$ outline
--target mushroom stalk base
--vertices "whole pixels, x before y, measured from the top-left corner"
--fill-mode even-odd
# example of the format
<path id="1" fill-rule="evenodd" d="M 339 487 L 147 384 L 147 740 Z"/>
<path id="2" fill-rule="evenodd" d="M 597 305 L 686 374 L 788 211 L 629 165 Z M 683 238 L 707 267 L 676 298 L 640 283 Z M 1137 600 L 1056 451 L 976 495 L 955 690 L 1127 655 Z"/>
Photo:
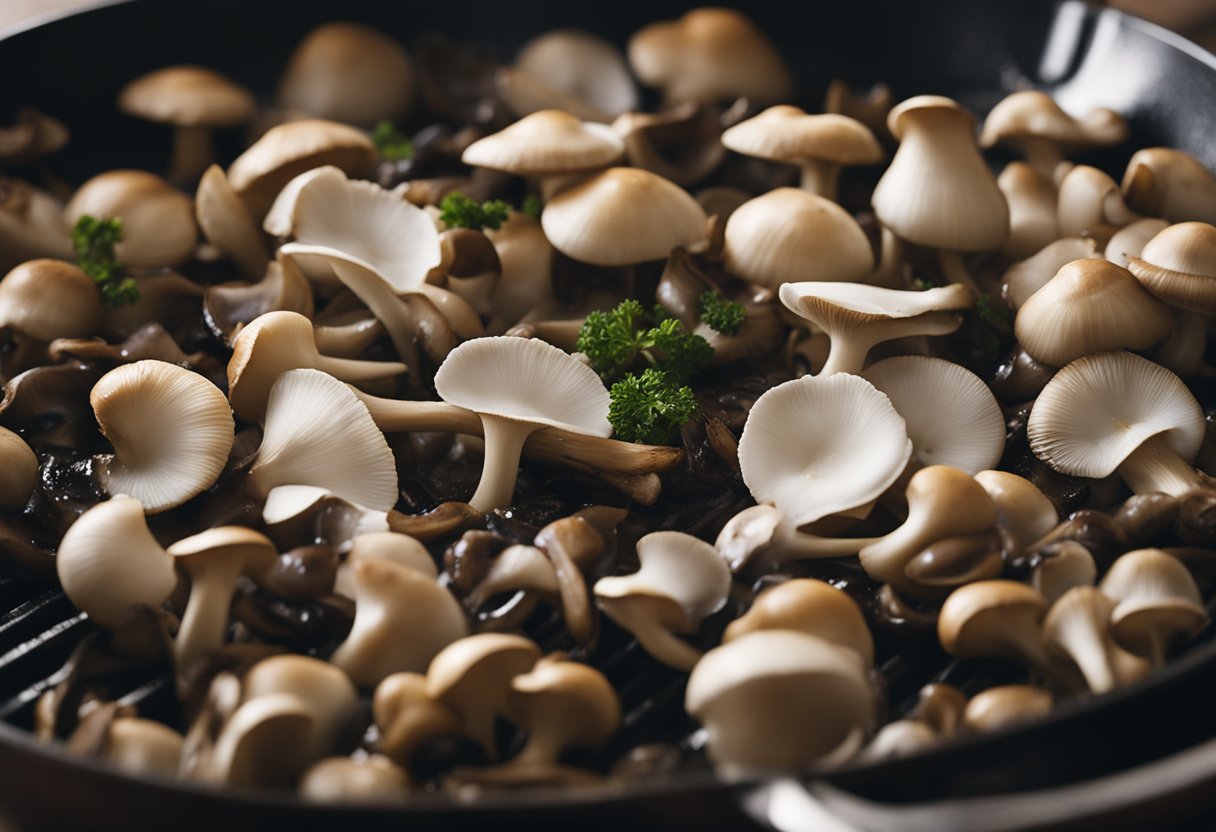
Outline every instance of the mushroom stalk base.
<path id="1" fill-rule="evenodd" d="M 1118 466 L 1117 471 L 1130 488 L 1137 494 L 1150 493 L 1163 493 L 1177 498 L 1204 484 L 1202 475 L 1172 450 L 1162 433 L 1148 439 Z"/>
<path id="2" fill-rule="evenodd" d="M 801 167 L 801 189 L 833 201 L 837 201 L 840 166 L 822 161 L 815 161 Z"/>
<path id="3" fill-rule="evenodd" d="M 170 179 L 178 185 L 192 184 L 214 160 L 214 154 L 211 128 L 194 126 L 185 126 L 175 129 L 170 169 Z"/>
<path id="4" fill-rule="evenodd" d="M 978 297 L 982 294 L 962 261 L 961 255 L 958 251 L 939 250 L 938 255 L 939 265 L 946 280 L 951 283 L 961 284 L 970 290 L 974 296 Z"/>
<path id="5" fill-rule="evenodd" d="M 509 505 L 513 497 L 520 459 L 524 443 L 530 434 L 538 429 L 537 425 L 482 413 L 481 419 L 485 441 L 485 455 L 481 480 L 469 504 L 479 511 L 487 511 Z"/>

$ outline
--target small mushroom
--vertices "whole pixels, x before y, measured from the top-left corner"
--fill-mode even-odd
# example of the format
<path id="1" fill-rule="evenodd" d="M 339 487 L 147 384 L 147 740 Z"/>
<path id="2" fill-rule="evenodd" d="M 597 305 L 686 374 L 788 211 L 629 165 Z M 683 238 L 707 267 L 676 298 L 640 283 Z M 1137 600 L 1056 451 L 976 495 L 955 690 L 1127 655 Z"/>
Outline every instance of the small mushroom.
<path id="1" fill-rule="evenodd" d="M 1103 253 L 1104 258 L 1119 266 L 1127 269 L 1129 257 L 1140 257 L 1146 243 L 1170 225 L 1166 220 L 1155 218 L 1142 218 L 1122 227 L 1111 236 Z"/>
<path id="2" fill-rule="evenodd" d="M 690 535 L 678 532 L 653 532 L 640 539 L 636 546 L 641 569 L 629 576 L 601 578 L 595 585 L 594 591 L 601 609 L 622 627 L 635 635 L 645 650 L 660 661 L 681 670 L 691 670 L 703 654 L 672 634 L 696 632 L 704 619 L 725 606 L 731 583 L 729 567 L 714 547 Z"/>
<path id="3" fill-rule="evenodd" d="M 249 700 L 240 705 L 225 722 L 214 744 L 191 771 L 190 778 L 207 782 L 249 787 L 293 787 L 308 763 L 307 752 L 311 739 L 312 713 L 304 701 L 292 693 L 270 693 Z"/>
<path id="4" fill-rule="evenodd" d="M 454 349 L 435 376 L 436 391 L 444 400 L 476 412 L 481 420 L 486 441 L 486 452 L 481 481 L 469 504 L 484 511 L 511 504 L 523 444 L 530 434 L 545 425 L 594 436 L 607 437 L 612 430 L 607 420 L 608 394 L 595 372 L 563 351 L 540 341 L 499 336 L 471 340 Z"/>
<path id="5" fill-rule="evenodd" d="M 743 510 L 729 519 L 723 527 L 715 542 L 715 546 L 735 574 L 742 573 L 756 562 L 778 563 L 801 558 L 835 557 L 855 554 L 864 546 L 876 542 L 882 538 L 840 538 L 822 537 L 798 531 L 795 526 L 787 522 L 781 511 L 772 505 L 760 504 Z"/>
<path id="6" fill-rule="evenodd" d="M 260 279 L 266 271 L 269 261 L 261 231 L 244 204 L 229 183 L 222 169 L 214 164 L 207 168 L 199 182 L 195 198 L 196 219 L 206 239 L 222 253 L 232 259 L 248 280 Z"/>
<path id="7" fill-rule="evenodd" d="M 983 732 L 993 731 L 1012 724 L 1035 719 L 1051 712 L 1054 704 L 1054 695 L 1046 689 L 1029 685 L 1005 685 L 990 688 L 972 697 L 968 703 L 963 717 L 964 725 L 972 730 Z"/>
<path id="8" fill-rule="evenodd" d="M 346 672 L 355 683 L 363 687 L 373 687 L 390 674 L 398 672 L 421 672 L 444 648 L 467 635 L 468 626 L 458 601 L 432 578 L 401 565 L 383 559 L 364 559 L 354 564 L 353 571 L 356 587 L 355 619 L 350 634 L 334 652 L 331 661 Z"/>
<path id="9" fill-rule="evenodd" d="M 902 291 L 844 282 L 801 282 L 783 284 L 778 295 L 783 305 L 828 333 L 832 348 L 819 376 L 860 372 L 871 348 L 886 341 L 913 335 L 940 335 L 952 333 L 961 325 L 961 319 L 953 311 L 970 308 L 974 301 L 968 289 L 957 285 L 920 291 Z"/>
<path id="10" fill-rule="evenodd" d="M 875 697 L 866 668 L 854 651 L 805 633 L 781 630 L 764 630 L 745 635 L 708 652 L 690 673 L 685 699 L 685 709 L 707 728 L 707 754 L 716 765 L 728 771 L 805 769 L 815 763 L 846 757 L 858 748 L 873 719 Z"/>
<path id="11" fill-rule="evenodd" d="M 1132 353 L 1118 351 L 1086 356 L 1066 366 L 1049 382 L 1034 404 L 1027 423 L 1027 434 L 1032 452 L 1054 470 L 1073 476 L 1104 478 L 1117 471 L 1135 493 L 1159 492 L 1179 497 L 1202 483 L 1205 477 L 1187 463 L 1196 456 L 1204 436 L 1203 410 L 1183 383 L 1172 372 Z"/>
<path id="12" fill-rule="evenodd" d="M 1019 90 L 1008 95 L 993 108 L 985 119 L 979 141 L 981 147 L 988 148 L 1001 144 L 1015 147 L 1042 176 L 1052 177 L 1057 165 L 1062 161 L 1064 148 L 1110 143 L 1120 140 L 1117 130 L 1096 135 L 1089 133 L 1081 122 L 1065 113 L 1048 94 L 1035 90 Z M 1108 142 L 1099 140 L 1114 139 Z"/>
<path id="13" fill-rule="evenodd" d="M 714 111 L 690 103 L 659 113 L 643 113 L 631 112 L 620 115 L 613 123 L 613 128 L 624 140 L 626 157 L 632 166 L 648 170 L 681 185 L 688 186 L 706 180 L 722 163 L 728 153 L 721 141 L 721 122 Z"/>
<path id="14" fill-rule="evenodd" d="M 1036 670 L 1052 675 L 1053 666 L 1042 640 L 1041 622 L 1046 610 L 1046 600 L 1028 585 L 1006 580 L 987 580 L 968 584 L 957 589 L 947 598 L 940 611 L 937 630 L 940 644 L 949 654 L 963 658 L 1000 657 L 1017 660 Z"/>
<path id="15" fill-rule="evenodd" d="M 1091 692 L 1101 694 L 1144 677 L 1151 669 L 1148 663 L 1118 646 L 1111 635 L 1111 615 L 1117 603 L 1093 586 L 1077 586 L 1067 591 L 1054 602 L 1043 622 L 1043 638 L 1072 658 L 1084 676 Z"/>
<path id="16" fill-rule="evenodd" d="M 26 506 L 38 483 L 39 461 L 33 450 L 18 434 L 6 428 L 0 427 L 0 508 L 13 512 L 18 512 Z"/>
<path id="17" fill-rule="evenodd" d="M 938 735 L 942 737 L 953 736 L 962 725 L 964 711 L 967 705 L 967 698 L 959 688 L 947 683 L 930 683 L 919 690 L 917 703 L 910 716 L 927 725 Z"/>
<path id="18" fill-rule="evenodd" d="M 127 84 L 119 94 L 118 107 L 122 112 L 154 122 L 170 124 L 174 127 L 174 143 L 170 165 L 170 179 L 181 184 L 192 182 L 213 160 L 212 131 L 216 128 L 237 127 L 251 120 L 256 111 L 256 101 L 249 91 L 214 70 L 196 66 L 171 66 L 148 73 Z"/>
<path id="19" fill-rule="evenodd" d="M 809 115 L 798 107 L 779 105 L 768 109 L 756 116 L 731 127 L 722 134 L 721 142 L 728 148 L 745 155 L 800 166 L 802 190 L 836 201 L 838 180 L 841 166 L 873 165 L 883 161 L 884 153 L 873 133 L 862 123 L 846 116 L 834 114 Z"/>
<path id="20" fill-rule="evenodd" d="M 0 128 L 0 160 L 7 165 L 21 165 L 37 161 L 58 151 L 68 144 L 71 136 L 65 125 L 57 119 L 30 107 L 20 107 L 13 125 Z"/>
<path id="21" fill-rule="evenodd" d="M 1059 523 L 1059 514 L 1051 500 L 1030 481 L 1010 472 L 994 470 L 983 470 L 973 476 L 988 494 L 997 509 L 997 524 L 1006 542 L 1005 550 L 1016 555 L 1049 533 Z"/>
<path id="22" fill-rule="evenodd" d="M 0 177 L 0 269 L 10 269 L 30 259 L 45 258 L 70 259 L 75 255 L 70 230 L 64 215 L 64 205 L 60 199 L 21 180 L 9 177 Z"/>
<path id="23" fill-rule="evenodd" d="M 1051 241 L 1032 255 L 1011 265 L 1002 276 L 1001 295 L 1015 309 L 1020 308 L 1033 295 L 1052 280 L 1060 270 L 1073 261 L 1095 259 L 1098 253 L 1096 242 L 1091 238 L 1072 237 L 1059 239 L 1053 237 Z"/>
<path id="24" fill-rule="evenodd" d="M 227 462 L 234 438 L 234 423 L 224 394 L 202 375 L 162 361 L 147 360 L 121 366 L 105 374 L 92 389 L 89 399 L 101 430 L 113 446 L 115 454 L 99 457 L 98 478 L 110 494 L 127 494 L 139 500 L 150 514 L 178 506 L 204 491 L 216 481 Z"/>
<path id="25" fill-rule="evenodd" d="M 354 725 L 361 708 L 357 691 L 343 671 L 329 663 L 307 656 L 288 654 L 264 658 L 252 666 L 244 676 L 241 695 L 246 702 L 265 696 L 279 694 L 293 694 L 309 710 L 311 718 L 307 742 L 302 750 L 305 765 L 334 753 Z"/>
<path id="26" fill-rule="evenodd" d="M 118 496 L 85 511 L 62 537 L 56 557 L 56 567 L 63 590 L 75 605 L 101 626 L 113 629 L 122 624 L 139 604 L 157 609 L 167 600 L 177 584 L 173 558 L 159 545 L 148 530 L 142 505 L 134 497 Z"/>
<path id="27" fill-rule="evenodd" d="M 614 538 L 614 527 L 625 514 L 620 510 L 605 509 L 610 513 L 607 521 L 596 526 L 589 509 L 554 521 L 540 530 L 533 540 L 534 544 L 548 559 L 561 601 L 564 619 L 569 633 L 577 642 L 586 643 L 593 638 L 595 621 L 583 572 L 590 569 L 609 545 L 608 541 Z"/>
<path id="28" fill-rule="evenodd" d="M 621 721 L 621 707 L 618 695 L 601 672 L 585 664 L 546 658 L 537 662 L 531 669 L 512 678 L 506 701 L 507 713 L 527 732 L 527 741 L 521 752 L 509 762 L 508 766 L 535 767 L 556 765 L 563 752 L 578 748 L 599 749 L 613 736 Z"/>
<path id="29" fill-rule="evenodd" d="M 237 582 L 242 574 L 257 574 L 269 568 L 277 556 L 276 548 L 265 536 L 251 529 L 224 525 L 175 542 L 167 550 L 191 577 L 190 595 L 174 645 L 174 655 L 180 679 L 206 654 L 221 646 L 228 626 L 228 611 Z"/>
<path id="30" fill-rule="evenodd" d="M 1153 667 L 1161 667 L 1178 639 L 1195 635 L 1209 620 L 1192 574 L 1178 559 L 1158 549 L 1141 549 L 1124 554 L 1116 560 L 1102 580 L 1099 588 L 1117 603 L 1110 617 L 1115 640 L 1137 655 L 1147 658 Z"/>
<path id="31" fill-rule="evenodd" d="M 276 97 L 278 104 L 286 110 L 369 128 L 382 120 L 401 120 L 409 114 L 414 97 L 414 74 L 408 54 L 394 39 L 375 29 L 352 22 L 329 22 L 312 29 L 295 48 L 280 79 Z"/>
<path id="32" fill-rule="evenodd" d="M 866 761 L 875 761 L 895 759 L 910 756 L 933 747 L 939 742 L 939 737 L 927 724 L 916 720 L 902 719 L 885 724 L 858 755 Z"/>
<path id="33" fill-rule="evenodd" d="M 494 245 L 501 267 L 501 275 L 491 299 L 493 313 L 486 330 L 491 334 L 500 334 L 534 312 L 538 314 L 555 305 L 552 281 L 552 259 L 554 250 L 546 237 L 539 221 L 518 212 L 512 212 L 499 229 L 485 229 L 484 233 Z"/>
<path id="34" fill-rule="evenodd" d="M 867 668 L 874 664 L 873 638 L 866 623 L 866 619 L 856 601 L 844 591 L 826 582 L 813 579 L 794 579 L 766 589 L 760 593 L 748 612 L 731 623 L 724 632 L 723 643 L 729 643 L 750 633 L 765 630 L 790 630 L 803 632 L 853 650 L 859 655 Z"/>
<path id="35" fill-rule="evenodd" d="M 111 723 L 98 755 L 100 759 L 110 762 L 126 773 L 134 776 L 151 775 L 170 778 L 175 776 L 179 765 L 184 739 L 181 734 L 167 726 L 155 721 L 133 717 L 119 717 Z"/>
<path id="36" fill-rule="evenodd" d="M 394 798 L 404 799 L 409 793 L 410 780 L 406 772 L 386 757 L 379 755 L 372 755 L 365 758 L 333 757 L 320 760 L 307 769 L 302 776 L 299 788 L 300 795 L 307 800 L 330 804 L 348 801 L 390 800 Z"/>
<path id="37" fill-rule="evenodd" d="M 21 337 L 40 342 L 48 342 L 58 338 L 85 338 L 98 334 L 102 323 L 102 306 L 96 284 L 78 266 L 58 260 L 36 259 L 27 261 L 8 272 L 0 282 L 0 327 Z"/>
<path id="38" fill-rule="evenodd" d="M 93 177 L 78 188 L 65 208 L 65 218 L 73 225 L 84 215 L 105 219 L 116 218 L 122 220 L 122 240 L 115 249 L 118 259 L 132 268 L 180 267 L 193 256 L 199 235 L 193 201 L 156 175 L 139 170 L 113 170 Z"/>
<path id="39" fill-rule="evenodd" d="M 601 111 L 610 118 L 637 108 L 639 101 L 638 93 L 624 57 L 615 45 L 601 37 L 581 30 L 559 28 L 531 39 L 519 50 L 514 65 L 520 70 L 554 88 L 575 97 L 589 106 Z"/>
<path id="40" fill-rule="evenodd" d="M 395 673 L 383 679 L 376 687 L 372 707 L 375 723 L 380 733 L 379 750 L 401 766 L 408 768 L 416 751 L 427 742 L 439 738 L 460 736 L 463 730 L 461 719 L 453 710 L 431 698 L 427 693 L 427 677 L 418 673 Z"/>
<path id="41" fill-rule="evenodd" d="M 1171 148 L 1154 147 L 1137 150 L 1129 161 L 1122 180 L 1122 190 L 1128 205 L 1146 215 L 1163 218 L 1172 223 L 1191 221 L 1216 223 L 1216 179 L 1201 162 L 1183 151 Z"/>
<path id="42" fill-rule="evenodd" d="M 1114 230 L 1135 221 L 1140 216 L 1127 207 L 1118 186 L 1105 172 L 1087 165 L 1077 165 L 1070 169 L 1059 183 L 1057 209 L 1059 227 L 1061 235 L 1066 237 L 1093 236 L 1106 240 Z"/>
<path id="43" fill-rule="evenodd" d="M 377 559 L 390 561 L 432 578 L 436 579 L 438 574 L 435 564 L 425 547 L 416 539 L 408 535 L 390 531 L 362 533 L 353 537 L 350 550 L 336 574 L 334 592 L 352 598 L 356 596 L 356 585 L 353 573 L 354 565 L 362 560 Z"/>
<path id="44" fill-rule="evenodd" d="M 1006 165 L 996 180 L 1008 203 L 1010 215 L 1010 231 L 1002 250 L 1007 257 L 1019 259 L 1028 257 L 1060 238 L 1057 210 L 1057 193 L 1055 185 L 1050 175 L 1045 176 L 1026 163 L 1014 161 Z"/>
<path id="45" fill-rule="evenodd" d="M 429 698 L 450 708 L 460 719 L 465 733 L 481 745 L 490 756 L 495 756 L 494 719 L 505 710 L 513 679 L 531 669 L 540 658 L 540 649 L 528 639 L 513 635 L 487 633 L 465 637 L 451 644 L 434 658 L 426 672 L 426 693 Z"/>
<path id="46" fill-rule="evenodd" d="M 313 291 L 295 262 L 285 255 L 281 255 L 267 265 L 262 279 L 254 284 L 224 284 L 207 287 L 203 302 L 204 320 L 213 332 L 230 344 L 243 327 L 262 315 L 277 311 L 292 312 L 311 318 L 314 311 Z M 374 337 L 384 334 L 382 329 L 377 333 L 378 322 L 373 318 L 348 327 L 315 327 L 314 338 L 321 353 L 338 357 L 354 357 L 347 353 L 360 354 Z"/>

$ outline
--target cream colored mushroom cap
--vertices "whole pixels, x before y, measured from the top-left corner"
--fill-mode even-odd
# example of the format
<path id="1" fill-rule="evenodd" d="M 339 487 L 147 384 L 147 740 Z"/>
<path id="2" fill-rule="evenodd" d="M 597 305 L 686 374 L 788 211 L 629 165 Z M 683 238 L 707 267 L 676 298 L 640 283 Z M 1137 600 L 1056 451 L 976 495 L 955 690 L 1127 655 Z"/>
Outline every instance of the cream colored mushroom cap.
<path id="1" fill-rule="evenodd" d="M 724 606 L 730 589 L 731 575 L 725 560 L 713 546 L 688 534 L 670 531 L 662 531 L 647 534 L 636 543 L 640 569 L 631 575 L 601 578 L 594 586 L 596 598 L 610 600 L 636 595 L 670 598 L 683 610 L 685 629 L 695 629 L 701 621 Z M 604 609 L 611 612 L 610 602 Z"/>
<path id="2" fill-rule="evenodd" d="M 144 75 L 127 84 L 119 94 L 118 106 L 123 112 L 152 121 L 169 123 L 180 126 L 201 126 L 228 127 L 240 125 L 252 118 L 256 111 L 256 101 L 247 90 L 216 71 L 204 67 L 184 65 L 167 67 Z"/>
<path id="3" fill-rule="evenodd" d="M 764 630 L 795 630 L 814 635 L 857 652 L 866 667 L 873 665 L 874 652 L 873 639 L 860 606 L 848 593 L 824 581 L 806 578 L 796 578 L 762 590 L 746 614 L 738 618 L 727 627 L 723 636 L 724 643 L 736 640 L 749 633 Z"/>
<path id="4" fill-rule="evenodd" d="M 1168 444 L 1182 459 L 1193 460 L 1203 441 L 1205 426 L 1203 411 L 1185 384 L 1173 372 L 1133 353 L 1118 351 L 1090 355 L 1072 362 L 1053 377 L 1037 398 L 1028 420 L 1027 433 L 1032 452 L 1056 471 L 1075 476 L 1098 478 L 1107 477 L 1148 438 L 1162 434 Z"/>
<path id="5" fill-rule="evenodd" d="M 966 288 L 958 284 L 921 291 L 904 291 L 848 282 L 809 281 L 782 284 L 779 293 L 780 301 L 789 309 L 830 332 L 835 329 L 834 322 L 851 325 L 895 319 L 913 318 L 935 312 L 958 311 L 971 308 L 975 300 Z"/>
<path id="6" fill-rule="evenodd" d="M 814 160 L 845 165 L 872 165 L 881 161 L 884 154 L 872 132 L 858 120 L 838 114 L 808 114 L 802 109 L 789 105 L 776 105 L 723 131 L 721 141 L 727 148 L 746 155 L 795 165 Z"/>
<path id="7" fill-rule="evenodd" d="M 589 367 L 562 350 L 538 339 L 527 339 L 510 336 L 491 336 L 466 341 L 450 353 L 435 375 L 435 388 L 442 400 L 476 412 L 603 437 L 610 436 L 612 428 L 607 418 L 610 397 L 598 375 Z"/>
<path id="8" fill-rule="evenodd" d="M 1127 270 L 1105 260 L 1093 258 L 1073 261 L 1063 266 L 1051 280 L 1027 299 L 1018 310 L 1014 325 L 1017 341 L 1029 355 L 1041 363 L 1058 367 L 1089 354 L 1117 349 L 1144 349 L 1166 338 L 1173 326 L 1173 317 L 1167 308 L 1148 293 Z"/>
<path id="9" fill-rule="evenodd" d="M 49 259 L 37 259 L 24 262 L 12 269 L 0 282 L 0 326 L 9 327 L 28 337 L 43 341 L 51 341 L 57 338 L 81 338 L 93 336 L 101 329 L 103 316 L 101 299 L 96 283 L 77 266 L 64 261 Z"/>
<path id="10" fill-rule="evenodd" d="M 611 168 L 586 181 L 560 193 L 545 206 L 541 219 L 544 232 L 556 249 L 575 260 L 601 266 L 623 266 L 664 259 L 678 246 L 689 246 L 706 238 L 707 216 L 692 196 L 675 184 L 655 174 L 637 168 Z"/>
<path id="11" fill-rule="evenodd" d="M 1168 226 L 1146 243 L 1139 256 L 1129 258 L 1128 269 L 1150 292 L 1169 305 L 1206 314 L 1216 314 L 1216 226 L 1201 222 L 1186 222 Z"/>
<path id="12" fill-rule="evenodd" d="M 979 141 L 981 147 L 990 148 L 1000 141 L 1033 138 L 1056 142 L 1084 142 L 1086 135 L 1076 120 L 1063 111 L 1049 95 L 1037 90 L 1022 90 L 1010 94 L 1000 101 L 989 113 L 984 122 Z"/>
<path id="13" fill-rule="evenodd" d="M 90 401 L 101 430 L 114 447 L 114 456 L 102 462 L 98 476 L 111 494 L 127 494 L 139 500 L 150 514 L 180 505 L 214 484 L 227 462 L 234 439 L 234 421 L 224 394 L 203 376 L 164 361 L 146 360 L 117 367 L 102 377 L 90 392 Z"/>
<path id="14" fill-rule="evenodd" d="M 865 234 L 849 214 L 833 201 L 800 189 L 786 187 L 772 190 L 743 204 L 732 213 L 726 223 L 724 258 L 726 271 L 776 290 L 783 283 L 801 280 L 818 281 L 856 281 L 869 273 L 874 267 L 873 253 Z"/>
<path id="15" fill-rule="evenodd" d="M 198 232 L 193 201 L 160 177 L 148 172 L 135 170 L 112 170 L 93 177 L 79 187 L 65 208 L 65 217 L 73 226 L 84 214 L 103 219 L 118 218 L 122 220 L 122 241 L 115 246 L 118 258 L 128 266 L 153 268 L 181 266 L 191 258 L 197 245 Z"/>
<path id="16" fill-rule="evenodd" d="M 547 32 L 532 39 L 522 47 L 516 58 L 517 68 L 555 88 L 570 94 L 610 116 L 615 116 L 637 109 L 638 93 L 624 56 L 615 45 L 599 36 L 581 30 L 563 29 Z"/>
<path id="17" fill-rule="evenodd" d="M 890 399 L 897 412 L 904 418 L 915 456 L 921 465 L 946 465 L 974 474 L 997 465 L 1004 451 L 1006 425 L 1001 409 L 988 386 L 976 375 L 962 366 L 946 360 L 927 356 L 900 356 L 881 361 L 867 368 L 862 375 Z"/>
<path id="18" fill-rule="evenodd" d="M 743 478 L 756 501 L 772 501 L 794 527 L 871 503 L 901 475 L 914 449 L 903 421 L 888 398 L 863 378 L 844 373 L 822 378 L 808 376 L 770 388 L 755 403 L 747 419 L 738 449 Z"/>
<path id="19" fill-rule="evenodd" d="M 625 150 L 624 142 L 610 126 L 585 121 L 560 110 L 543 110 L 524 117 L 498 132 L 473 142 L 464 151 L 461 159 L 465 164 L 503 171 L 521 176 L 543 176 L 592 170 L 607 166 L 621 158 Z"/>

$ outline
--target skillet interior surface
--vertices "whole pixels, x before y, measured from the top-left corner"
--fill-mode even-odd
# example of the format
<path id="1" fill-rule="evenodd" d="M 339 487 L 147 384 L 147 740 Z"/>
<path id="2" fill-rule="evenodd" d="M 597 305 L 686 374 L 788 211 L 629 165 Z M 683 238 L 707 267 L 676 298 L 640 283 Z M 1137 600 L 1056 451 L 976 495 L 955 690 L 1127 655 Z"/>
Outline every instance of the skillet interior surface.
<path id="1" fill-rule="evenodd" d="M 838 76 L 858 85 L 887 81 L 899 99 L 922 92 L 948 93 L 981 114 L 1010 89 L 1031 84 L 1051 89 L 1069 110 L 1111 106 L 1129 117 L 1131 141 L 1089 160 L 1117 174 L 1134 148 L 1159 144 L 1180 147 L 1216 168 L 1216 145 L 1207 141 L 1211 121 L 1202 104 L 1216 100 L 1216 65 L 1210 55 L 1168 33 L 1116 12 L 1069 1 L 1062 4 L 958 0 L 921 4 L 861 0 L 843 4 L 748 4 L 745 10 L 772 36 L 798 76 L 803 106 L 817 111 L 827 82 Z M 528 38 L 547 29 L 572 26 L 596 31 L 619 43 L 646 22 L 677 16 L 692 4 L 671 2 L 580 4 L 533 0 L 504 4 L 343 3 L 212 0 L 202 3 L 136 0 L 49 22 L 0 41 L 0 117 L 28 104 L 58 116 L 73 130 L 73 143 L 53 161 L 56 172 L 73 182 L 110 167 L 162 168 L 166 161 L 166 132 L 118 115 L 112 103 L 121 84 L 146 71 L 174 62 L 213 66 L 270 98 L 277 73 L 302 35 L 318 23 L 339 17 L 368 23 L 409 43 L 430 31 L 477 43 L 504 60 Z M 31 828 L 126 829 L 173 823 L 177 828 L 321 828 L 358 817 L 362 829 L 450 826 L 454 810 L 466 821 L 522 815 L 595 828 L 630 822 L 738 829 L 744 821 L 735 806 L 738 787 L 720 785 L 705 773 L 629 787 L 630 791 L 576 796 L 547 792 L 508 795 L 477 806 L 455 808 L 446 798 L 422 796 L 405 808 L 304 807 L 289 798 L 127 778 L 32 742 L 22 731 L 0 722 L 0 803 Z M 875 800 L 904 802 L 1016 791 L 1106 774 L 1176 751 L 1216 734 L 1216 715 L 1207 692 L 1216 687 L 1216 646 L 1209 629 L 1190 652 L 1147 681 L 1091 702 L 1078 702 L 1029 727 L 947 744 L 913 759 L 843 769 L 826 776 L 836 785 Z M 57 670 L 84 628 L 62 596 L 10 579 L 0 579 L 0 645 L 0 696 L 27 709 L 44 681 Z M 231 159 L 239 147 L 220 147 Z"/>

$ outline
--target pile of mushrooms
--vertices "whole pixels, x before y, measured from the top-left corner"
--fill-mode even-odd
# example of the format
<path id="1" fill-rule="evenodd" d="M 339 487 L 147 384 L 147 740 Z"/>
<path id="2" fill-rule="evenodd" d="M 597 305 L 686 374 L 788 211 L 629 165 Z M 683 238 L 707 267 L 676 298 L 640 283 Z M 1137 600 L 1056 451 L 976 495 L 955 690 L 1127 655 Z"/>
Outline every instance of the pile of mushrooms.
<path id="1" fill-rule="evenodd" d="M 1048 713 L 1058 704 L 1145 682 L 1208 626 L 1216 551 L 1216 462 L 1207 335 L 1216 289 L 1216 178 L 1181 150 L 1123 147 L 1128 127 L 1115 112 L 1065 113 L 1043 92 L 1014 92 L 983 119 L 944 96 L 857 95 L 837 80 L 820 112 L 807 112 L 776 46 L 739 11 L 699 9 L 637 31 L 624 50 L 588 32 L 550 31 L 529 43 L 510 66 L 431 40 L 408 52 L 394 37 L 352 24 L 327 24 L 306 35 L 284 69 L 273 103 L 205 67 L 164 67 L 114 92 L 122 113 L 174 127 L 166 169 L 100 171 L 62 202 L 41 182 L 6 178 L 0 192 L 0 382 L 0 570 L 63 588 L 91 632 L 32 708 L 38 737 L 134 773 L 290 791 L 314 801 L 400 800 L 437 788 L 462 801 L 505 787 L 597 787 L 710 764 L 721 777 L 797 772 L 900 756 Z M 586 320 L 632 297 L 658 325 L 703 337 L 710 359 L 687 379 L 697 412 L 654 445 L 622 440 L 618 381 L 579 336 Z M 139 294 L 133 304 L 104 303 L 69 232 L 82 217 L 122 220 L 116 255 Z M 507 203 L 484 227 L 454 217 L 448 196 Z M 1120 177 L 1083 163 L 1091 147 L 1118 147 L 1131 157 Z M 176 694 L 170 703 L 123 689 L 131 674 L 161 677 Z M 212 133 L 243 129 L 254 139 L 237 158 L 216 158 Z M 666 373 L 665 348 L 637 347 L 634 358 Z M 983 151 L 996 145 L 1022 158 L 995 172 Z M 713 302 L 735 304 L 739 327 L 715 323 Z M 49 153 L 67 134 L 51 119 L 41 126 Z M 663 105 L 641 112 L 643 87 Z"/>

